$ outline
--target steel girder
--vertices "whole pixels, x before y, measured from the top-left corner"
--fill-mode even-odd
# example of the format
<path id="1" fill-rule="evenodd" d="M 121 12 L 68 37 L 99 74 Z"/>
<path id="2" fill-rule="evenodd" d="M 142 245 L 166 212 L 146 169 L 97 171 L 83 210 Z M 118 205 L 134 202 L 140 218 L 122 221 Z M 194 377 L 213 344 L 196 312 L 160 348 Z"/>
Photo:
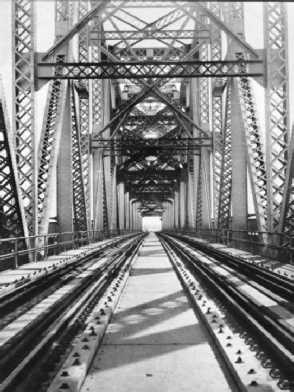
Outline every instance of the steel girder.
<path id="1" fill-rule="evenodd" d="M 13 0 L 12 5 L 12 20 L 13 82 L 13 130 L 15 138 L 16 154 L 16 159 L 18 170 L 18 175 L 26 217 L 26 224 L 30 234 L 37 234 L 38 230 L 37 217 L 37 152 L 35 127 L 34 78 L 35 20 L 34 21 L 35 6 L 33 0 Z"/>

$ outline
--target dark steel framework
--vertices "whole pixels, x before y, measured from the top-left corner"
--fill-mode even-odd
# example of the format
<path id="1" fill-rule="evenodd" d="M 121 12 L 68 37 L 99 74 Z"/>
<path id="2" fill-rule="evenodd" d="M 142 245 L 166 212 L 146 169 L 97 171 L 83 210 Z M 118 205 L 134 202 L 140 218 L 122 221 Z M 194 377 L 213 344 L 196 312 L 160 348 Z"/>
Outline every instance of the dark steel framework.
<path id="1" fill-rule="evenodd" d="M 57 177 L 57 219 L 60 230 L 117 229 L 139 228 L 141 217 L 155 214 L 164 215 L 165 228 L 186 228 L 247 229 L 248 207 L 247 196 L 249 179 L 258 230 L 263 232 L 262 241 L 268 241 L 267 233 L 293 232 L 293 139 L 290 134 L 289 113 L 289 88 L 287 14 L 285 3 L 272 2 L 264 3 L 264 51 L 256 50 L 247 43 L 244 34 L 244 4 L 240 2 L 185 2 L 56 0 L 56 32 L 54 45 L 44 54 L 35 53 L 35 9 L 33 0 L 13 0 L 13 91 L 14 113 L 13 129 L 15 149 L 8 140 L 1 110 L 1 153 L 5 187 L 5 200 L 11 200 L 11 233 L 42 235 L 48 233 L 55 183 Z M 35 93 L 45 82 L 49 84 L 39 149 L 36 145 L 35 114 Z M 254 96 L 255 89 L 252 78 L 265 90 L 266 129 L 262 129 Z M 162 8 L 163 16 L 145 21 L 135 11 L 155 5 Z M 224 49 L 222 35 L 227 41 Z"/>

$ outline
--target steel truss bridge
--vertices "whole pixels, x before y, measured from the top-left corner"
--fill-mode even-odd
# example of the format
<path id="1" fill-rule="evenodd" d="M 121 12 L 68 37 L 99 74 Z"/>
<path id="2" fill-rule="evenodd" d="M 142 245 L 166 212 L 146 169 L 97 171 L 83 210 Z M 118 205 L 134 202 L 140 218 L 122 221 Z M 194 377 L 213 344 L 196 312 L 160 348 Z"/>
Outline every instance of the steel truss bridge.
<path id="1" fill-rule="evenodd" d="M 286 3 L 264 2 L 264 49 L 257 50 L 246 41 L 244 25 L 244 6 L 243 2 L 153 1 L 135 1 L 55 0 L 55 44 L 42 53 L 36 51 L 37 34 L 34 0 L 12 0 L 13 77 L 11 82 L 13 98 L 13 118 L 8 118 L 3 85 L 0 92 L 0 238 L 39 236 L 40 241 L 50 230 L 50 217 L 57 216 L 58 231 L 63 232 L 96 230 L 141 229 L 142 216 L 159 215 L 163 220 L 163 229 L 220 230 L 248 230 L 248 188 L 253 202 L 256 230 L 261 233 L 260 240 L 265 243 L 270 239 L 278 246 L 290 244 L 293 233 L 293 157 L 294 139 L 291 135 L 290 112 L 287 16 Z M 35 111 L 38 91 L 46 89 L 47 93 L 43 124 L 37 129 Z M 262 122 L 255 101 L 256 83 L 263 92 L 265 107 Z M 153 6 L 160 10 L 160 16 L 149 18 L 148 9 Z M 23 241 L 18 247 L 31 247 L 30 241 Z M 55 203 L 57 212 L 51 213 Z"/>

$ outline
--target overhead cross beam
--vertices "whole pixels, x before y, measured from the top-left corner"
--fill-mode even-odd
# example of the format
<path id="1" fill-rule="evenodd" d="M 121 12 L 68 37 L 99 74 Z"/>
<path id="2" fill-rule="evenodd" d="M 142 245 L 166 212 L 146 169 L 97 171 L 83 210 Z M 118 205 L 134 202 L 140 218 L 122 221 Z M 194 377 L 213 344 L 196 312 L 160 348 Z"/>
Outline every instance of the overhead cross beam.
<path id="1" fill-rule="evenodd" d="M 122 151 L 131 149 L 133 151 L 144 149 L 145 151 L 149 148 L 164 148 L 165 151 L 173 150 L 184 151 L 182 152 L 189 150 L 191 154 L 191 152 L 196 149 L 197 150 L 202 147 L 206 147 L 211 146 L 211 139 L 207 138 L 183 138 L 179 139 L 171 138 L 162 138 L 156 139 L 145 139 L 141 138 L 116 140 L 110 139 L 92 139 L 91 145 L 92 149 L 99 148 L 104 149 L 108 149 L 112 151 Z"/>
<path id="2" fill-rule="evenodd" d="M 240 77 L 244 75 L 254 77 L 263 75 L 263 60 L 211 61 L 191 61 L 172 61 L 166 62 L 158 61 L 130 62 L 72 63 L 39 63 L 37 75 L 39 79 L 43 79 L 48 80 L 57 78 L 60 79 L 118 79 L 122 78 L 133 79 L 145 79 L 173 77 L 187 77 L 191 78 L 210 77 Z M 56 69 L 62 69 L 62 74 L 56 76 Z M 241 66 L 244 71 L 240 72 Z"/>
<path id="3" fill-rule="evenodd" d="M 150 29 L 139 30 L 135 32 L 131 30 L 129 31 L 120 31 L 120 33 L 113 31 L 95 31 L 93 29 L 90 33 L 90 39 L 97 40 L 120 40 L 124 41 L 147 39 L 190 39 L 199 38 L 199 36 L 203 39 L 208 39 L 209 35 L 208 30 L 160 30 L 159 31 L 148 28 Z"/>

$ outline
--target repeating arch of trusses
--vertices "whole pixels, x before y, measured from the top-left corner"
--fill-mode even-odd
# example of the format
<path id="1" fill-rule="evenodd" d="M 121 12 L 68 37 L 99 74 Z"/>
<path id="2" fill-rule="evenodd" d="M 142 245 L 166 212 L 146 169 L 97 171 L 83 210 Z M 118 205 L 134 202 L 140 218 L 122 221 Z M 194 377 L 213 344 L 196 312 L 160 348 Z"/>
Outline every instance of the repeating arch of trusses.
<path id="1" fill-rule="evenodd" d="M 164 227 L 238 229 L 247 230 L 247 178 L 249 178 L 258 231 L 293 233 L 292 197 L 292 148 L 289 119 L 289 83 L 286 3 L 264 2 L 264 51 L 255 50 L 248 44 L 244 35 L 244 4 L 240 2 L 99 1 L 89 0 L 55 0 L 55 44 L 44 53 L 35 53 L 35 2 L 31 0 L 13 0 L 13 54 L 14 150 L 6 135 L 1 141 L 1 154 L 13 158 L 2 161 L 6 194 L 2 197 L 15 200 L 13 205 L 1 203 L 3 219 L 13 219 L 5 235 L 19 233 L 44 234 L 48 232 L 55 182 L 57 178 L 57 215 L 60 231 L 138 227 L 142 215 L 164 215 Z M 34 114 L 35 94 L 45 83 L 49 84 L 39 149 L 36 145 Z M 252 79 L 261 84 L 265 91 L 266 133 L 260 127 Z M 157 6 L 158 18 L 148 11 Z M 1 133 L 9 133 L 2 120 Z M 221 46 L 226 39 L 226 49 Z"/>

